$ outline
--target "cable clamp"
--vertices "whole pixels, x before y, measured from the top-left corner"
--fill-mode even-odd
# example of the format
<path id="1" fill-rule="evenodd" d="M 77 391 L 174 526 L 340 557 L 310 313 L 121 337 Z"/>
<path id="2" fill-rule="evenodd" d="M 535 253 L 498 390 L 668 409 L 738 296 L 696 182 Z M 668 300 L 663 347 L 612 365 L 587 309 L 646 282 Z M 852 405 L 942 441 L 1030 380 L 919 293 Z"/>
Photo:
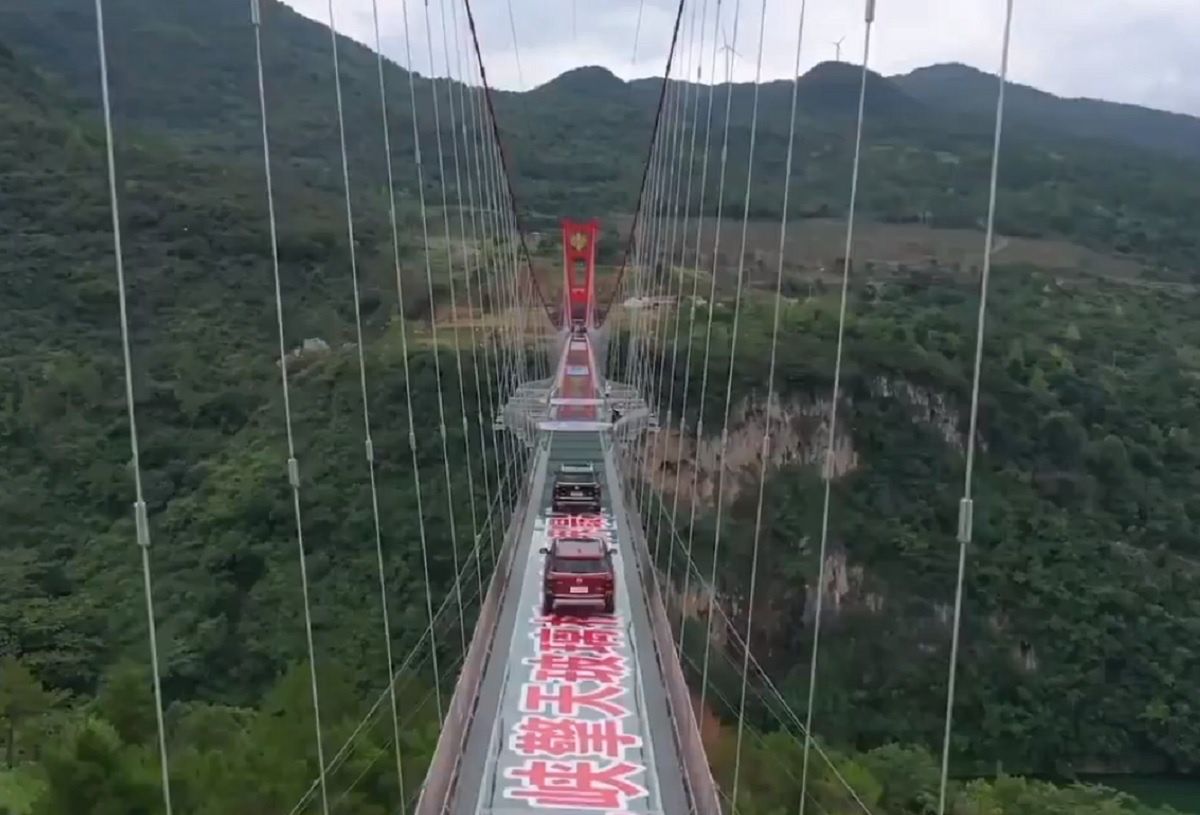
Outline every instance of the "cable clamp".
<path id="1" fill-rule="evenodd" d="M 368 436 L 364 443 L 366 458 L 368 462 L 374 462 L 375 459 L 373 443 L 372 439 Z"/>
<path id="2" fill-rule="evenodd" d="M 287 464 L 288 480 L 293 489 L 300 489 L 300 474 L 298 460 L 294 457 L 289 457 Z"/>
<path id="3" fill-rule="evenodd" d="M 873 23 L 875 20 L 876 0 L 866 0 L 865 17 L 865 22 L 869 24 Z"/>
<path id="4" fill-rule="evenodd" d="M 261 25 L 261 17 L 260 0 L 250 0 L 250 16 L 252 25 L 257 27 Z"/>
<path id="5" fill-rule="evenodd" d="M 959 508 L 958 527 L 958 541 L 965 545 L 970 543 L 972 538 L 973 524 L 973 499 L 965 497 L 960 500 Z"/>
<path id="6" fill-rule="evenodd" d="M 135 514 L 136 536 L 138 545 L 145 549 L 149 549 L 151 544 L 147 510 L 146 504 L 144 500 L 139 500 L 134 505 Z"/>

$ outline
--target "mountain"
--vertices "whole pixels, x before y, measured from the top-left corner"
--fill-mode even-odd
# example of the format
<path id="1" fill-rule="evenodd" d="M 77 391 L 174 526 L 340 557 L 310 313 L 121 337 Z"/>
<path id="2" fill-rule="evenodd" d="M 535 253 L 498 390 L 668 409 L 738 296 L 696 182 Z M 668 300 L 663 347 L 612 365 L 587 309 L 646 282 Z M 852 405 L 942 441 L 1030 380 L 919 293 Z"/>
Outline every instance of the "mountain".
<path id="1" fill-rule="evenodd" d="M 1024 85 L 1009 83 L 1006 89 L 1006 120 L 1018 128 L 1107 141 L 1149 149 L 1184 158 L 1200 159 L 1200 118 L 1132 105 L 1085 98 L 1067 99 Z M 900 90 L 932 108 L 994 118 L 998 77 L 961 64 L 940 64 L 917 69 L 907 74 L 894 76 L 889 79 Z"/>
<path id="2" fill-rule="evenodd" d="M 564 94 L 583 96 L 591 98 L 604 97 L 623 97 L 628 95 L 628 85 L 605 67 L 597 66 L 583 66 L 566 72 L 533 89 L 529 94 L 541 97 Z"/>
<path id="3" fill-rule="evenodd" d="M 798 106 L 811 115 L 822 113 L 839 113 L 845 115 L 856 115 L 862 75 L 861 68 L 848 63 L 830 61 L 817 64 L 800 79 L 798 94 Z M 893 82 L 873 71 L 868 71 L 866 78 L 867 115 L 887 117 L 913 116 L 922 112 L 922 106 Z M 772 85 L 782 84 L 790 95 L 791 83 L 772 83 Z"/>
<path id="4" fill-rule="evenodd" d="M 970 552 L 954 772 L 968 779 L 1012 770 L 1065 774 L 1081 768 L 1190 772 L 1200 765 L 1200 712 L 1188 697 L 1200 681 L 1196 562 L 1200 550 L 1200 303 L 1194 296 L 1200 240 L 1196 162 L 1114 139 L 1092 139 L 1016 121 L 1002 152 L 999 226 L 1010 246 L 998 252 L 985 346 L 976 540 Z M 970 391 L 979 232 L 992 153 L 985 103 L 973 114 L 868 73 L 859 246 L 845 338 L 844 404 L 826 586 L 817 588 L 814 530 L 820 529 L 820 453 L 840 304 L 829 274 L 841 251 L 859 71 L 826 62 L 801 80 L 777 395 L 787 430 L 768 476 L 756 649 L 793 705 L 804 706 L 814 592 L 830 592 L 817 718 L 823 740 L 849 750 L 940 744 L 965 410 Z M 140 424 L 171 727 L 192 795 L 225 788 L 219 768 L 246 765 L 246 801 L 190 802 L 181 813 L 285 811 L 287 792 L 308 782 L 304 675 L 288 668 L 304 658 L 283 428 L 252 48 L 243 0 L 191 4 L 109 0 L 121 194 Z M 94 779 L 143 771 L 153 735 L 124 720 L 110 669 L 124 656 L 144 660 L 144 613 L 133 525 L 103 132 L 99 125 L 91 13 L 69 0 L 11 0 L 0 7 L 0 179 L 0 529 L 0 656 L 17 655 L 42 682 L 97 704 L 79 708 L 124 726 L 68 755 L 53 718 L 17 726 L 18 762 L 47 756 L 48 785 L 93 796 Z M 365 490 L 354 315 L 363 317 L 396 646 L 405 651 L 425 630 L 419 528 L 411 477 L 374 55 L 342 39 L 362 298 L 351 298 L 328 32 L 273 1 L 266 4 L 267 86 L 273 120 L 287 347 L 320 337 L 297 367 L 293 392 L 318 648 L 346 677 L 343 699 L 360 701 L 386 681 L 378 635 L 372 518 Z M 622 80 L 591 66 L 526 92 L 494 96 L 525 215 L 629 217 L 662 82 Z M 715 308 L 711 360 L 696 329 L 690 385 L 711 373 L 704 427 L 719 428 L 726 371 L 733 375 L 730 490 L 720 590 L 738 624 L 745 602 L 772 304 L 754 289 L 746 294 L 737 360 L 729 360 L 732 308 Z M 720 297 L 740 260 L 756 285 L 770 279 L 783 189 L 791 84 L 763 85 L 750 205 L 752 246 L 742 259 L 728 240 L 716 259 Z M 669 129 L 698 110 L 699 140 L 692 180 L 707 156 L 706 213 L 715 208 L 727 93 L 731 102 L 724 212 L 742 211 L 752 87 L 672 84 Z M 421 292 L 425 281 L 405 70 L 388 65 L 406 291 Z M 438 433 L 417 434 L 434 584 L 450 583 L 449 512 L 467 512 L 463 468 L 455 466 L 454 509 L 443 485 Z M 409 300 L 414 402 L 422 428 L 438 408 L 428 297 Z M 454 173 L 435 171 L 432 83 L 416 77 L 430 205 L 455 210 Z M 472 384 L 457 404 L 451 351 L 443 350 L 449 444 L 459 465 L 461 415 L 475 418 Z M 922 812 L 927 782 L 905 786 L 873 764 L 890 815 Z M 1142 812 L 1118 803 L 1040 808 L 989 802 L 1002 815 L 1071 811 Z M 949 235 L 970 249 L 908 263 L 896 257 Z M 738 655 L 716 647 L 720 688 L 737 698 Z M 699 506 L 695 554 L 704 562 L 718 520 Z M 212 733 L 238 733 L 259 704 L 265 714 L 238 753 Z M 707 501 L 719 436 L 696 445 Z M 89 775 L 86 759 L 116 741 L 122 758 Z M 434 306 L 446 306 L 444 253 L 434 251 Z M 362 707 L 350 700 L 332 727 L 349 733 Z M 277 772 L 287 779 L 269 800 L 250 796 Z M 709 154 L 701 153 L 709 94 L 715 104 Z M 833 249 L 806 249 L 819 229 L 836 233 Z M 377 754 L 342 769 L 348 784 Z M 451 665 L 456 631 L 438 633 Z M 373 795 L 386 786 L 379 769 L 363 786 Z M 368 812 L 400 809 L 384 792 Z M 270 750 L 256 737 L 276 722 Z M 776 726 L 761 709 L 747 721 Z"/>
<path id="5" fill-rule="evenodd" d="M 1186 158 L 1187 129 L 1195 120 L 1146 112 L 1149 134 L 1166 121 L 1184 135 L 1145 136 L 1134 125 L 1097 140 L 1088 123 L 1047 128 L 1042 121 L 1076 122 L 1079 104 L 1032 91 L 1016 93 L 1000 179 L 998 227 L 1004 234 L 1065 239 L 1094 249 L 1129 256 L 1155 274 L 1181 280 L 1195 274 L 1200 241 L 1194 220 L 1200 201 Z M 259 162 L 257 107 L 251 32 L 244 0 L 215 0 L 200 7 L 138 0 L 110 0 L 108 14 L 117 123 L 174 140 L 178 147 L 251 167 Z M 633 208 L 661 86 L 657 78 L 624 83 L 604 68 L 578 68 L 526 93 L 497 92 L 494 99 L 523 216 L 542 222 L 564 215 L 600 216 L 609 222 Z M 990 108 L 994 95 L 985 75 L 951 67 L 889 79 L 868 72 L 864 161 L 859 203 L 864 216 L 891 222 L 975 229 L 984 210 L 991 146 Z M 275 153 L 298 185 L 335 194 L 341 189 L 329 32 L 276 0 L 264 4 L 265 71 Z M 839 216 L 845 209 L 861 70 L 845 62 L 819 64 L 801 79 L 791 207 L 800 216 Z M 92 18 L 69 0 L 14 0 L 0 9 L 0 30 L 11 32 L 10 45 L 94 110 L 97 106 Z M 352 186 L 358 211 L 378 214 L 375 180 L 385 176 L 376 59 L 368 49 L 343 37 L 340 46 Z M 727 186 L 735 190 L 746 172 L 753 90 L 747 83 L 711 88 L 675 82 L 663 128 L 698 122 L 693 176 L 701 172 L 705 131 L 711 126 L 709 163 L 715 167 L 725 137 L 724 100 L 731 92 Z M 782 198 L 792 84 L 777 80 L 762 85 L 752 215 L 774 220 Z M 386 61 L 392 143 L 401 208 L 410 212 L 416 195 L 409 73 Z M 435 144 L 434 83 L 416 78 L 418 130 L 424 143 Z M 448 101 L 462 90 L 443 81 L 435 85 L 441 101 L 442 143 L 451 162 L 450 118 L 463 113 Z M 427 194 L 441 195 L 441 182 L 432 163 L 426 167 Z M 1120 120 L 1124 107 L 1094 102 L 1107 119 Z M 1182 147 L 1173 154 L 1143 148 L 1154 139 Z M 452 161 L 446 168 L 446 186 L 457 200 Z M 714 205 L 717 173 L 712 173 L 706 202 Z M 741 205 L 734 194 L 726 207 Z"/>

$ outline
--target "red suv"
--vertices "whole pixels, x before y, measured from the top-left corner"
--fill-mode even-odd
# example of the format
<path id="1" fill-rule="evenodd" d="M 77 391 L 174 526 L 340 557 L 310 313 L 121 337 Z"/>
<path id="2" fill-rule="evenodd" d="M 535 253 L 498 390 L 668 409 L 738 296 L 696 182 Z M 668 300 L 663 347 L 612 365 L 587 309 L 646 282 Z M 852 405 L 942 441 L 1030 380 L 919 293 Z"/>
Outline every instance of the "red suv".
<path id="1" fill-rule="evenodd" d="M 613 613 L 615 578 L 612 556 L 614 550 L 608 548 L 601 539 L 587 537 L 557 539 L 550 546 L 539 551 L 546 556 L 543 577 L 543 613 L 551 614 L 560 606 L 577 607 L 601 607 L 605 613 Z"/>

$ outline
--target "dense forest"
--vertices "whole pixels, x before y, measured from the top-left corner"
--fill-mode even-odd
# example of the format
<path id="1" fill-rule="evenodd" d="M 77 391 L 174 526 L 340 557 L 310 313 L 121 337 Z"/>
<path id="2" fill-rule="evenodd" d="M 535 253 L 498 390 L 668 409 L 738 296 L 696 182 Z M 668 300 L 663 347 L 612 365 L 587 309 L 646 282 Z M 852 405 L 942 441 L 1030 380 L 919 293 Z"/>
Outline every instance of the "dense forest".
<path id="1" fill-rule="evenodd" d="M 1096 771 L 1195 772 L 1200 762 L 1200 722 L 1189 694 L 1200 679 L 1196 476 L 1200 455 L 1200 330 L 1193 286 L 1200 246 L 1200 165 L 1173 139 L 1132 139 L 1126 119 L 1082 137 L 1078 106 L 1060 117 L 1018 117 L 1004 151 L 998 227 L 1004 236 L 1091 251 L 1063 265 L 999 257 L 987 344 L 975 545 L 971 551 L 952 793 L 956 812 L 1019 815 L 1156 812 L 1110 791 L 1009 778 L 996 770 L 1062 777 Z M 287 812 L 309 788 L 316 767 L 282 409 L 252 41 L 242 0 L 190 5 L 111 0 L 109 18 L 134 367 L 177 810 L 186 813 Z M 292 391 L 327 751 L 350 744 L 330 782 L 348 812 L 389 813 L 416 793 L 490 563 L 482 520 L 515 489 L 523 454 L 507 439 L 487 433 L 496 363 L 485 324 L 462 331 L 462 399 L 453 344 L 431 339 L 429 317 L 446 311 L 453 253 L 434 252 L 433 287 L 425 285 L 407 72 L 387 65 L 401 235 L 401 305 L 393 266 L 374 55 L 345 41 L 343 59 L 350 151 L 362 295 L 351 294 L 327 31 L 276 3 L 264 4 L 267 89 L 274 119 L 286 344 L 294 353 Z M 68 0 L 18 0 L 0 9 L 0 314 L 0 581 L 0 813 L 157 812 L 158 758 L 145 666 L 146 623 L 134 522 L 103 135 L 98 116 L 93 19 Z M 934 806 L 962 453 L 976 295 L 973 262 L 898 264 L 880 247 L 854 269 L 842 410 L 854 463 L 835 481 L 831 563 L 835 573 L 815 727 L 840 772 L 877 814 L 927 813 Z M 768 474 L 761 615 L 753 648 L 793 709 L 805 702 L 821 481 L 812 457 L 829 391 L 837 307 L 829 257 L 788 261 L 778 409 L 790 419 L 796 446 Z M 636 192 L 660 83 L 625 83 L 596 68 L 576 70 L 528 93 L 495 96 L 523 219 L 536 225 L 559 213 L 602 216 L 610 261 Z M 894 81 L 871 76 L 862 199 L 866 221 L 936 235 L 979 226 L 990 147 L 986 116 L 957 99 L 961 81 Z M 794 220 L 814 224 L 843 216 L 851 132 L 845 66 L 821 65 L 802 80 L 802 152 L 792 180 Z M 363 318 L 393 637 L 406 709 L 402 738 L 404 790 L 398 787 L 383 689 L 387 686 L 354 331 L 355 310 Z M 796 738 L 775 704 L 755 700 L 741 810 L 772 815 L 798 803 Z M 667 358 L 693 344 L 692 428 L 708 308 L 715 314 L 705 424 L 719 429 L 729 355 L 733 253 L 679 262 L 673 281 L 717 273 L 719 298 L 657 350 Z M 739 428 L 762 421 L 772 270 L 765 240 L 746 252 L 753 290 L 745 302 L 733 381 Z M 765 86 L 751 217 L 766 223 L 779 217 L 790 85 Z M 717 588 L 734 627 L 742 625 L 756 482 L 739 470 Z M 720 648 L 706 737 L 719 779 L 729 779 L 738 651 Z M 419 533 L 422 522 L 431 540 L 430 585 L 445 603 L 435 626 L 441 688 L 430 669 Z M 716 87 L 733 93 L 730 155 L 746 154 L 750 87 Z M 859 811 L 823 764 L 812 787 L 824 811 Z M 436 425 L 439 375 L 445 378 L 447 443 L 457 467 L 447 483 Z M 419 136 L 434 141 L 431 81 L 417 76 Z M 701 511 L 695 533 L 697 566 L 708 574 L 715 519 Z M 418 513 L 409 450 L 407 393 L 411 392 L 422 506 Z M 745 162 L 731 162 L 727 204 L 739 206 Z M 466 577 L 461 609 L 450 591 L 456 566 Z M 425 192 L 440 206 L 442 178 L 429 172 Z M 674 86 L 691 105 L 708 89 Z M 693 626 L 685 661 L 702 645 Z"/>

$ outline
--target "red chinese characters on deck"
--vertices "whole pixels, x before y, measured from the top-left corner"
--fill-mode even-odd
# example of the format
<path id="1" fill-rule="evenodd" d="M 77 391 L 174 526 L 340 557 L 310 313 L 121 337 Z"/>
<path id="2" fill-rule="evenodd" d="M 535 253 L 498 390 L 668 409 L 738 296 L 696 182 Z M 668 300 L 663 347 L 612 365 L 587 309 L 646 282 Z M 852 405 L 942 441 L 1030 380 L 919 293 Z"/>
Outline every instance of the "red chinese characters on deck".
<path id="1" fill-rule="evenodd" d="M 600 655 L 611 654 L 625 644 L 622 632 L 608 629 L 565 625 L 561 626 L 544 626 L 535 632 L 540 652 L 557 650 L 571 653 L 583 651 Z"/>
<path id="2" fill-rule="evenodd" d="M 625 749 L 641 747 L 642 741 L 639 736 L 624 732 L 621 719 L 584 720 L 569 718 L 546 718 L 538 716 L 525 716 L 520 720 L 512 740 L 512 750 L 523 756 L 543 755 L 557 757 L 585 755 L 594 755 L 614 759 L 623 758 Z"/>
<path id="3" fill-rule="evenodd" d="M 564 538 L 584 536 L 600 538 L 611 544 L 615 529 L 611 520 L 607 515 L 593 514 L 579 514 L 575 515 L 553 516 L 548 519 L 547 534 L 553 540 Z"/>
<path id="4" fill-rule="evenodd" d="M 524 660 L 525 664 L 533 666 L 533 680 L 540 682 L 558 681 L 567 682 L 594 681 L 603 684 L 617 683 L 628 674 L 625 658 L 619 655 L 594 656 L 583 654 L 570 654 L 555 652 L 549 652 Z"/>
<path id="5" fill-rule="evenodd" d="M 524 762 L 502 770 L 504 798 L 533 808 L 579 812 L 617 813 L 629 810 L 630 804 L 650 796 L 644 780 L 647 769 L 642 762 L 643 737 L 637 732 L 636 704 L 629 679 L 634 669 L 624 620 L 612 615 L 575 616 L 534 613 L 531 636 L 534 656 L 521 660 L 530 673 L 519 688 L 521 716 L 509 728 L 506 741 L 511 755 Z M 547 533 L 552 538 L 584 535 L 612 539 L 614 531 L 610 520 L 603 515 L 548 518 Z"/>
<path id="6" fill-rule="evenodd" d="M 630 799 L 647 796 L 647 789 L 630 780 L 631 776 L 644 771 L 644 767 L 627 762 L 604 764 L 591 761 L 566 762 L 537 760 L 529 760 L 522 766 L 505 770 L 506 778 L 523 781 L 521 788 L 506 791 L 507 797 L 526 800 L 538 807 L 606 811 L 625 809 Z"/>
<path id="7" fill-rule="evenodd" d="M 554 690 L 543 684 L 529 683 L 522 688 L 522 711 L 526 713 L 547 713 L 564 716 L 574 716 L 586 711 L 598 713 L 608 717 L 621 718 L 631 714 L 630 709 L 618 701 L 625 693 L 624 688 L 617 685 L 604 685 L 591 690 L 580 690 L 579 686 L 574 684 L 561 684 Z"/>

